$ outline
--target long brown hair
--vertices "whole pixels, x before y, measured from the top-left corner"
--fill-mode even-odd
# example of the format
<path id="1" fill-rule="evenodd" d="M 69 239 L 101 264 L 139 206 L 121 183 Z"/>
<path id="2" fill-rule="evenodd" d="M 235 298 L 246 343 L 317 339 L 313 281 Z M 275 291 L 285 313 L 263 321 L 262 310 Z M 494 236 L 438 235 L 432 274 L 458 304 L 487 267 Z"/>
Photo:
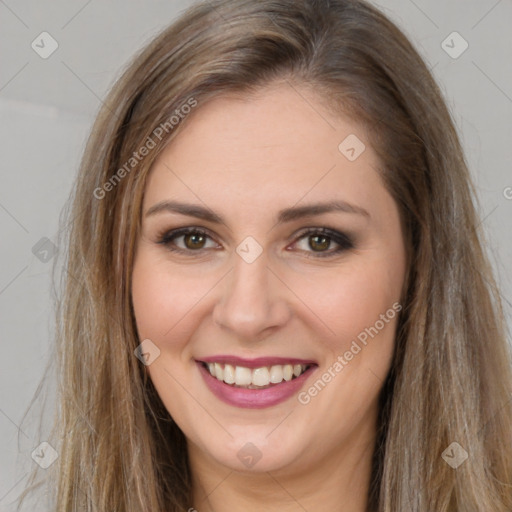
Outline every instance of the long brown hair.
<path id="1" fill-rule="evenodd" d="M 191 484 L 184 437 L 162 404 L 134 351 L 139 343 L 130 296 L 132 262 L 138 234 L 145 180 L 154 160 L 187 122 L 185 104 L 197 109 L 209 99 L 227 93 L 249 94 L 276 81 L 312 88 L 331 110 L 364 123 L 382 165 L 379 171 L 399 207 L 408 249 L 409 267 L 392 367 L 380 393 L 380 414 L 368 509 L 380 512 L 490 512 L 512 511 L 512 462 L 511 361 L 499 296 L 481 241 L 480 225 L 475 210 L 476 199 L 455 127 L 440 92 L 425 63 L 400 30 L 375 8 L 360 0 L 213 0 L 195 4 L 137 55 L 107 97 L 90 136 L 65 221 L 69 229 L 62 230 L 68 250 L 64 286 L 57 313 L 57 365 L 59 373 L 59 409 L 51 442 L 59 452 L 59 460 L 48 470 L 54 484 L 56 512 L 89 511 L 161 512 L 188 510 L 191 505 Z M 456 469 L 447 462 L 455 454 L 468 456 Z M 138 149 L 149 148 L 142 159 Z"/>

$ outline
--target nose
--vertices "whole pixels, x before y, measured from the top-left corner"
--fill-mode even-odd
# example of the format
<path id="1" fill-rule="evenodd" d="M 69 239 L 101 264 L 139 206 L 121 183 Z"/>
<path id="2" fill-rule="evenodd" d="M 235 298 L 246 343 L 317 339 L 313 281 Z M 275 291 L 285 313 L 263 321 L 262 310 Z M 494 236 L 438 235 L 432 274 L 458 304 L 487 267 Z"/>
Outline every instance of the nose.
<path id="1" fill-rule="evenodd" d="M 216 324 L 222 328 L 231 332 L 232 336 L 241 342 L 251 342 L 260 340 L 287 323 L 291 315 L 291 309 L 287 299 L 287 286 L 276 276 L 276 272 L 269 268 L 265 251 L 254 261 L 249 263 L 237 254 L 233 254 L 234 266 L 225 279 L 221 294 L 213 310 L 213 318 Z"/>

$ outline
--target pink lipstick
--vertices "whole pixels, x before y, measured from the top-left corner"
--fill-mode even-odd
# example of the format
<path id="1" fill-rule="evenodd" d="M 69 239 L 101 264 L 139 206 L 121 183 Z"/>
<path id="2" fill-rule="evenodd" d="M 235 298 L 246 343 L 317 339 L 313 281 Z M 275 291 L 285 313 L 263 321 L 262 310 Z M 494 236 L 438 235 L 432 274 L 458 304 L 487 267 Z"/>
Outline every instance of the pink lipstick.
<path id="1" fill-rule="evenodd" d="M 209 390 L 222 401 L 235 407 L 250 408 L 266 408 L 283 402 L 299 392 L 308 378 L 318 366 L 315 361 L 294 358 L 268 357 L 249 359 L 225 355 L 205 357 L 195 361 Z"/>

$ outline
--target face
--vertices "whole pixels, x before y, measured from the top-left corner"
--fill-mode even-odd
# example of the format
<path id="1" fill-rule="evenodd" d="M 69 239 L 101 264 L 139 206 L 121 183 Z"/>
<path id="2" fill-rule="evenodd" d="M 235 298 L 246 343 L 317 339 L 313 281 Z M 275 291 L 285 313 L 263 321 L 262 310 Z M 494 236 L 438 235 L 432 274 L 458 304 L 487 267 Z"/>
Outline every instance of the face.
<path id="1" fill-rule="evenodd" d="M 378 172 L 379 164 L 361 126 L 346 118 L 332 116 L 309 90 L 276 84 L 251 97 L 225 97 L 212 100 L 191 113 L 183 129 L 159 157 L 148 175 L 142 209 L 142 227 L 133 268 L 132 297 L 139 336 L 152 355 L 146 368 L 166 408 L 186 436 L 192 462 L 246 471 L 301 471 L 320 465 L 326 469 L 342 460 L 355 460 L 375 436 L 378 394 L 390 367 L 405 270 L 405 251 L 397 205 L 384 186 Z"/>

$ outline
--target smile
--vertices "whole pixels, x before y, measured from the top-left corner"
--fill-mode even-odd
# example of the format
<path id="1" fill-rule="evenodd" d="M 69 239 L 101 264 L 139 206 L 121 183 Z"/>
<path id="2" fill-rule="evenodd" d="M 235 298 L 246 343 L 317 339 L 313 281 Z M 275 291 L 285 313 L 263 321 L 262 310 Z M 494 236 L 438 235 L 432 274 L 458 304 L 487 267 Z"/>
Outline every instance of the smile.
<path id="1" fill-rule="evenodd" d="M 308 369 L 312 365 L 300 364 L 291 365 L 293 364 L 265 366 L 253 369 L 242 366 L 234 366 L 230 364 L 210 363 L 204 363 L 212 376 L 225 383 L 237 387 L 243 387 L 247 389 L 260 389 L 279 384 L 284 381 L 289 381 L 298 377 Z"/>
<path id="2" fill-rule="evenodd" d="M 260 358 L 252 360 L 229 356 L 218 356 L 195 361 L 208 389 L 219 399 L 232 406 L 246 408 L 263 408 L 273 406 L 286 400 L 298 393 L 312 373 L 318 366 L 314 361 L 280 358 Z"/>

